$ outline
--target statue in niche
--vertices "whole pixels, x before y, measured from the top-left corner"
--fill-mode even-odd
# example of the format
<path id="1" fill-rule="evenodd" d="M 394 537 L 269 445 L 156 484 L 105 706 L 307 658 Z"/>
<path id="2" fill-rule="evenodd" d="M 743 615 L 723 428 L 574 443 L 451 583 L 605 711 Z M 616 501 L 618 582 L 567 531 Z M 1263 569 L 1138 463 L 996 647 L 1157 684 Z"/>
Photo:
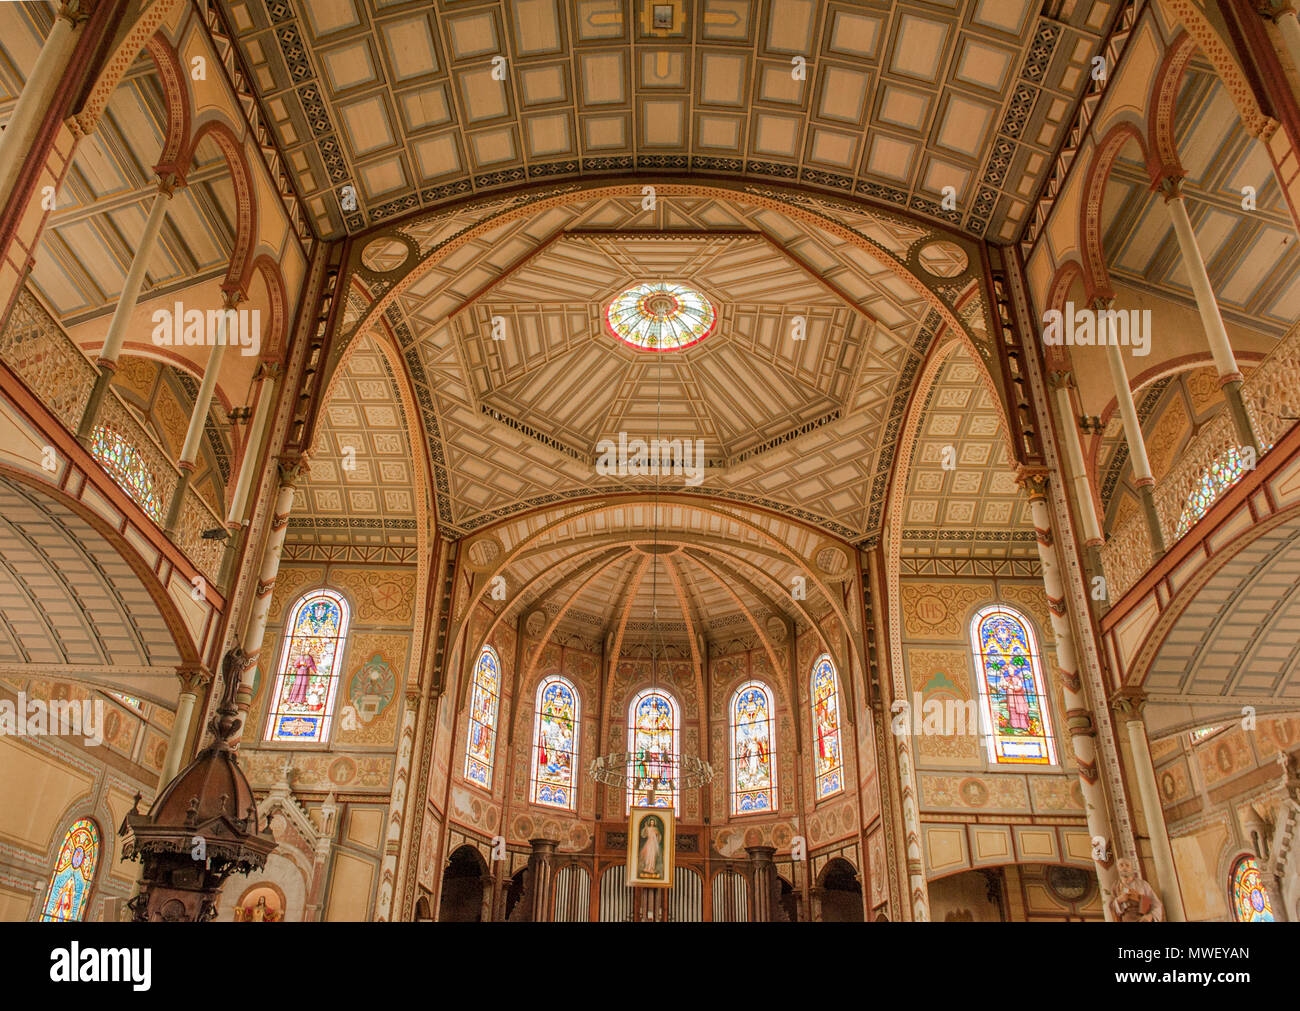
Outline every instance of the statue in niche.
<path id="1" fill-rule="evenodd" d="M 1116 919 L 1121 922 L 1163 922 L 1163 906 L 1156 892 L 1139 874 L 1133 861 L 1127 858 L 1120 858 L 1116 864 L 1118 879 L 1111 902 L 1111 907 Z"/>

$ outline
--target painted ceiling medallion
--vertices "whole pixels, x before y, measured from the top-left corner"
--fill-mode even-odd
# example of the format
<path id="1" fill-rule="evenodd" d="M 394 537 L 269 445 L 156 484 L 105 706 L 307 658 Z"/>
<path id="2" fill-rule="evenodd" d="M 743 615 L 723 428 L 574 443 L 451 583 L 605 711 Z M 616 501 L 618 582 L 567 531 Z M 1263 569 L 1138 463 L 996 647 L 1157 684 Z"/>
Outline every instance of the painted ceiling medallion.
<path id="1" fill-rule="evenodd" d="M 657 282 L 639 284 L 624 291 L 611 302 L 606 314 L 607 325 L 614 336 L 635 349 L 659 352 L 679 351 L 700 342 L 713 332 L 717 319 L 715 308 L 701 292 L 681 284 Z"/>

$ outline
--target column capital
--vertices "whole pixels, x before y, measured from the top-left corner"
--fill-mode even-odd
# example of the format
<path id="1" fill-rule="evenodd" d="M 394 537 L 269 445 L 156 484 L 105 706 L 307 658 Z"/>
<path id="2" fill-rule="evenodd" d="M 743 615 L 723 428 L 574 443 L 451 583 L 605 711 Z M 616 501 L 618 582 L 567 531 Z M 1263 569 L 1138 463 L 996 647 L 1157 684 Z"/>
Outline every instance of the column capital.
<path id="1" fill-rule="evenodd" d="M 1088 307 L 1094 311 L 1106 311 L 1111 309 L 1116 301 L 1113 294 L 1096 293 L 1088 299 Z"/>
<path id="2" fill-rule="evenodd" d="M 88 21 L 94 11 L 95 0 L 67 0 L 60 4 L 56 14 L 56 20 L 63 20 L 68 22 L 74 29 Z"/>
<path id="3" fill-rule="evenodd" d="M 1016 471 L 1016 483 L 1027 491 L 1031 499 L 1042 498 L 1046 497 L 1048 483 L 1051 476 L 1051 471 L 1048 467 L 1039 466 L 1019 465 Z"/>
<path id="4" fill-rule="evenodd" d="M 310 470 L 307 454 L 303 452 L 299 454 L 289 454 L 278 456 L 277 463 L 281 485 L 288 487 L 294 487 L 301 479 L 309 474 Z"/>
<path id="5" fill-rule="evenodd" d="M 211 683 L 213 677 L 211 672 L 201 664 L 194 663 L 180 665 L 176 669 L 176 673 L 181 686 L 182 693 L 198 693 L 202 688 Z"/>
<path id="6" fill-rule="evenodd" d="M 157 173 L 156 183 L 157 193 L 169 199 L 173 197 L 176 189 L 186 186 L 186 181 L 182 173 L 175 168 L 159 166 L 154 168 Z"/>
<path id="7" fill-rule="evenodd" d="M 1262 18 L 1277 24 L 1282 17 L 1288 14 L 1296 16 L 1296 7 L 1286 0 L 1254 0 L 1253 7 L 1256 13 Z"/>
<path id="8" fill-rule="evenodd" d="M 1073 389 L 1077 386 L 1074 375 L 1072 370 L 1068 369 L 1052 370 L 1048 375 L 1048 382 L 1049 386 L 1052 390 Z"/>
<path id="9" fill-rule="evenodd" d="M 1159 174 L 1154 181 L 1153 189 L 1162 194 L 1166 203 L 1182 198 L 1181 183 L 1186 173 L 1182 169 L 1166 168 L 1161 170 Z"/>
<path id="10" fill-rule="evenodd" d="M 284 369 L 283 365 L 278 359 L 261 359 L 253 379 L 261 381 L 275 381 L 279 379 L 283 373 Z"/>
<path id="11" fill-rule="evenodd" d="M 1144 710 L 1148 700 L 1145 692 L 1134 688 L 1125 688 L 1117 692 L 1111 699 L 1111 705 L 1116 714 L 1126 721 L 1139 721 L 1143 719 Z"/>

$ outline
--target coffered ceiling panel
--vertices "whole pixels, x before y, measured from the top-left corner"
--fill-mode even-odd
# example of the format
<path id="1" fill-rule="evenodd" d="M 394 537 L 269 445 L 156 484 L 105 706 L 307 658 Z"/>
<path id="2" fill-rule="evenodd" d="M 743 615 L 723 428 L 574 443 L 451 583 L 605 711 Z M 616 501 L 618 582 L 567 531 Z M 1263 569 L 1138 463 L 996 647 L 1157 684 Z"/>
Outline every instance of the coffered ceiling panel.
<path id="1" fill-rule="evenodd" d="M 334 238 L 453 199 L 539 179 L 606 173 L 718 172 L 792 181 L 878 200 L 991 237 L 1009 239 L 1018 231 L 1032 193 L 1026 186 L 1058 143 L 1068 114 L 1087 86 L 1089 65 L 1117 11 L 1113 2 L 1053 5 L 1053 16 L 1041 15 L 1034 0 L 954 0 L 944 4 L 823 2 L 812 0 L 673 0 L 669 22 L 657 25 L 651 0 L 499 0 L 476 3 L 363 0 L 220 0 L 321 234 Z"/>

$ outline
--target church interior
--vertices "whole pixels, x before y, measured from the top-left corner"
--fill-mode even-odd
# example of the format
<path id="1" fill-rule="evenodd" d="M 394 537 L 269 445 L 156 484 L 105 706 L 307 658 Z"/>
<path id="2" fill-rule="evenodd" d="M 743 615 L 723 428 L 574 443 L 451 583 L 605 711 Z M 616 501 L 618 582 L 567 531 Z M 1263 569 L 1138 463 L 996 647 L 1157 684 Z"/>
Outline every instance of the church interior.
<path id="1" fill-rule="evenodd" d="M 0 10 L 0 921 L 866 922 L 1285 921 L 1300 919 L 1300 51 L 1295 9 L 1258 0 L 21 0 Z"/>

